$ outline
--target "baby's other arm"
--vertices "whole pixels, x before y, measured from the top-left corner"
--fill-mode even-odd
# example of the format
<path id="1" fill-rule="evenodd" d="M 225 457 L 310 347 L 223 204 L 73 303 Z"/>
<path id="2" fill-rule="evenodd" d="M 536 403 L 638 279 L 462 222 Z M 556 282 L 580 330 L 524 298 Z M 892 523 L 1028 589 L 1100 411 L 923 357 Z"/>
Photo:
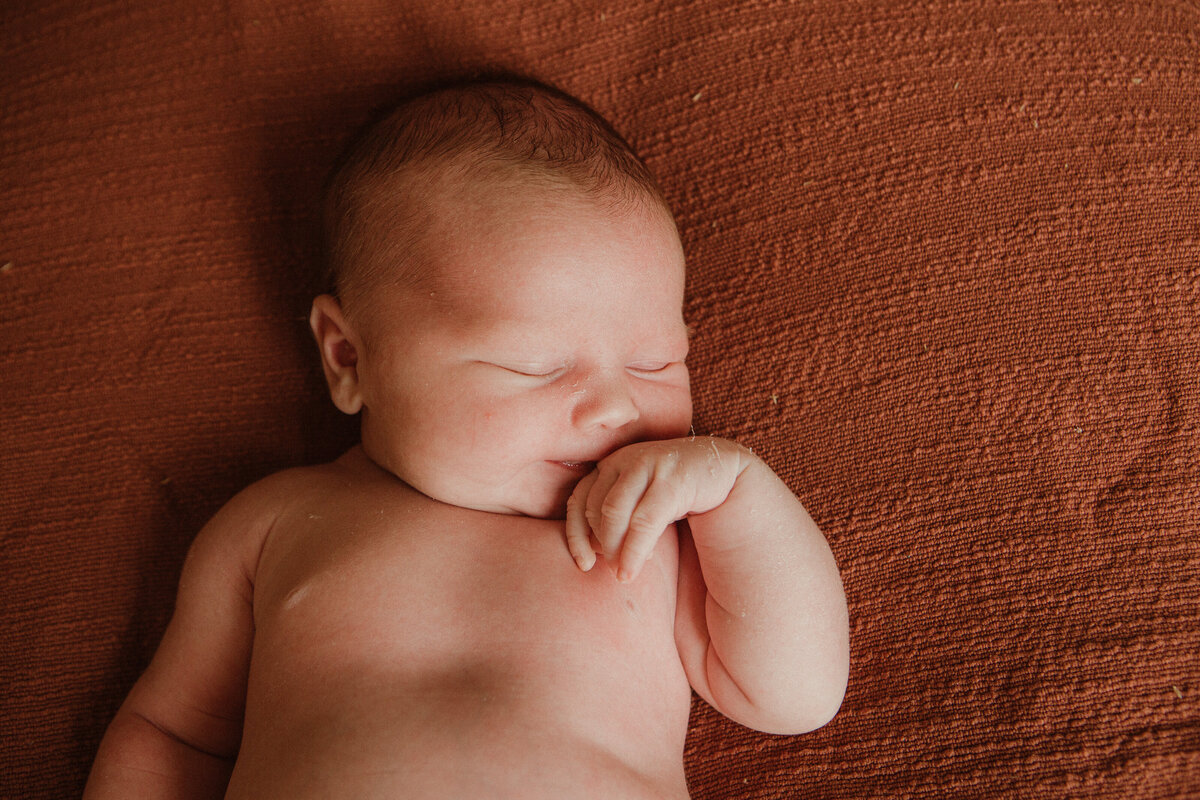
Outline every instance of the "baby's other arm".
<path id="1" fill-rule="evenodd" d="M 618 564 L 626 580 L 635 576 L 664 528 L 673 520 L 686 518 L 691 535 L 680 525 L 679 588 L 676 619 L 676 641 L 686 673 L 696 692 L 723 714 L 744 725 L 770 733 L 795 734 L 818 728 L 833 718 L 843 698 L 848 674 L 848 616 L 838 568 L 824 537 L 796 497 L 762 460 L 737 443 L 710 436 L 632 444 L 607 457 L 576 489 L 568 506 L 568 542 L 581 567 L 590 569 L 591 549 L 585 538 L 590 527 L 609 560 Z"/>
<path id="2" fill-rule="evenodd" d="M 153 659 L 120 708 L 101 744 L 84 793 L 84 800 L 147 798 L 222 798 L 239 748 L 253 632 L 252 595 L 256 566 L 262 543 L 284 498 L 284 472 L 253 485 L 232 499 L 198 534 L 183 566 L 174 614 Z"/>

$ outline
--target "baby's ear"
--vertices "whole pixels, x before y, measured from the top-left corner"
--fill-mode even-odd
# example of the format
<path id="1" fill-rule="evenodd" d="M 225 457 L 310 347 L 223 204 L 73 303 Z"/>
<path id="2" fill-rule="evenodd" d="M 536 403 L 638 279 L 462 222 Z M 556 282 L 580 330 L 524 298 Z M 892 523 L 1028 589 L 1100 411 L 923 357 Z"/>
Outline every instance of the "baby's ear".
<path id="1" fill-rule="evenodd" d="M 351 340 L 353 333 L 346 321 L 338 301 L 330 295 L 326 294 L 314 298 L 309 321 L 321 354 L 323 368 L 333 402 L 344 413 L 354 415 L 363 407 L 357 372 L 358 352 Z"/>

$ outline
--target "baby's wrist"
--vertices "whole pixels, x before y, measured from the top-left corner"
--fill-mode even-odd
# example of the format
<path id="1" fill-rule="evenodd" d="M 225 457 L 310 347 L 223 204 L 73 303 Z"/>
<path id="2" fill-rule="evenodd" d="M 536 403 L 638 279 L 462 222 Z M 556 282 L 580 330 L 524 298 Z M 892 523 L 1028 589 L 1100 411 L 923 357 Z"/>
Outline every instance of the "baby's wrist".
<path id="1" fill-rule="evenodd" d="M 750 466 L 756 462 L 765 466 L 760 458 L 748 447 L 735 440 L 714 436 L 707 436 L 713 456 L 720 464 L 733 464 L 734 480 L 738 479 Z"/>

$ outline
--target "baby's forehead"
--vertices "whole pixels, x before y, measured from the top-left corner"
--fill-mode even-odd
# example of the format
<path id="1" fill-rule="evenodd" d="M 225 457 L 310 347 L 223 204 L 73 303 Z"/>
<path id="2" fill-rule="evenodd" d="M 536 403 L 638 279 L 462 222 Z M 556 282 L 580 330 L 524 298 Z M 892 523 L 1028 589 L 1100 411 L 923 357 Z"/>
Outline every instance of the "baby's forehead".
<path id="1" fill-rule="evenodd" d="M 578 228 L 587 220 L 609 228 L 612 240 L 626 238 L 631 229 L 650 225 L 658 230 L 653 239 L 681 253 L 673 216 L 660 198 L 633 186 L 581 186 L 567 176 L 525 165 L 468 163 L 460 160 L 429 163 L 420 168 L 410 167 L 379 182 L 370 201 L 373 224 L 363 230 L 358 262 L 371 265 L 371 274 L 362 274 L 376 290 L 398 290 L 418 300 L 458 306 L 486 300 L 489 294 L 506 288 L 486 279 L 491 271 L 524 263 L 512 252 L 527 244 L 522 254 L 537 256 L 530 233 Z M 646 258 L 647 268 L 653 269 L 652 258 Z M 588 247 L 598 246 L 595 238 Z"/>
<path id="2" fill-rule="evenodd" d="M 601 188 L 581 186 L 566 176 L 519 166 L 502 165 L 486 171 L 447 166 L 438 171 L 412 176 L 401 185 L 392 186 L 383 202 L 404 211 L 384 217 L 394 229 L 410 240 L 414 251 L 421 251 L 434 262 L 440 261 L 435 257 L 466 243 L 483 244 L 474 234 L 483 228 L 496 237 L 520 232 L 521 228 L 549 218 L 567 223 L 586 217 L 601 217 L 621 223 L 645 218 L 648 212 L 675 233 L 675 223 L 671 211 L 660 198 L 633 186 L 616 186 Z M 429 277 L 436 278 L 441 273 L 431 265 Z"/>

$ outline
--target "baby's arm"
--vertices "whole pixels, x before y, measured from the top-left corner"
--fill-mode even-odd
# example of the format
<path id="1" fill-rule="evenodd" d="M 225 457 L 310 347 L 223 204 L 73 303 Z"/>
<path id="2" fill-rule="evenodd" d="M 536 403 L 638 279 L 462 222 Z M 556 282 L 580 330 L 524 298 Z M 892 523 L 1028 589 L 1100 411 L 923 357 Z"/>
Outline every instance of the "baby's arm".
<path id="1" fill-rule="evenodd" d="M 691 537 L 681 527 L 676 639 L 684 669 L 697 692 L 719 711 L 742 724 L 770 733 L 799 733 L 819 727 L 831 719 L 841 704 L 848 673 L 848 617 L 838 569 L 825 539 L 795 496 L 761 459 L 735 443 L 709 436 L 629 445 L 611 455 L 579 484 L 568 505 L 568 543 L 581 567 L 587 569 L 594 559 L 586 534 L 590 527 L 610 562 L 618 564 L 624 579 L 634 578 L 667 524 L 686 517 Z"/>
<path id="2" fill-rule="evenodd" d="M 183 567 L 174 615 L 151 663 L 132 689 L 103 738 L 84 795 L 85 800 L 145 798 L 222 798 L 239 748 L 253 631 L 252 602 L 253 581 L 258 555 L 280 497 L 272 478 L 246 489 L 226 505 L 196 537 Z"/>

